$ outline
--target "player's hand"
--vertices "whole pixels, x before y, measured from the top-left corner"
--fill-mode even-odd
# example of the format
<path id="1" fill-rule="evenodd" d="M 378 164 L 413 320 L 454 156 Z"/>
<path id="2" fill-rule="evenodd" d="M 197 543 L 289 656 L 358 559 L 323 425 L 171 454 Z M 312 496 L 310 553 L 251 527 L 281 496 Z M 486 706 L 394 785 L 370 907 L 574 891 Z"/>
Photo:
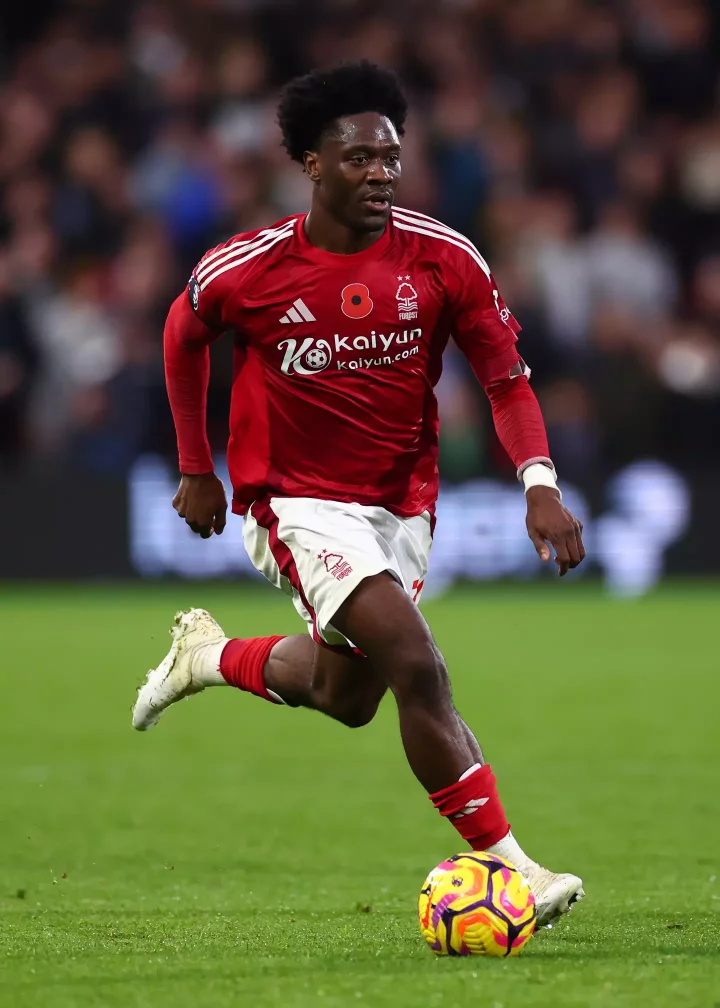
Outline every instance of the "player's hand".
<path id="1" fill-rule="evenodd" d="M 547 562 L 552 556 L 548 543 L 554 548 L 556 555 L 555 559 L 561 577 L 581 563 L 586 554 L 582 539 L 583 524 L 563 506 L 558 490 L 545 486 L 533 486 L 526 492 L 527 514 L 526 523 L 529 536 L 543 562 Z"/>
<path id="2" fill-rule="evenodd" d="M 173 507 L 194 533 L 198 534 L 203 538 L 209 538 L 213 533 L 222 534 L 226 523 L 227 502 L 223 484 L 213 472 L 200 475 L 182 475 L 178 489 L 173 501 Z"/>

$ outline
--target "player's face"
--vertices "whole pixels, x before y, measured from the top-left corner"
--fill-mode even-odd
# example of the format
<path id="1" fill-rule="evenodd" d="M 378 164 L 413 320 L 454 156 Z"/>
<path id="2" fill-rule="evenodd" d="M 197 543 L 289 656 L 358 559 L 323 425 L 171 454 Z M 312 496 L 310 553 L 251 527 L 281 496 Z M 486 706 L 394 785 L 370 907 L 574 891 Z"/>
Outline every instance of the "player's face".
<path id="1" fill-rule="evenodd" d="M 318 197 L 333 217 L 355 231 L 370 232 L 383 230 L 389 218 L 401 172 L 400 157 L 401 149 L 396 129 L 389 119 L 376 113 L 368 112 L 339 119 L 334 135 L 324 139 L 319 153 L 306 156 L 306 167 L 311 178 L 315 177 L 318 187 Z"/>

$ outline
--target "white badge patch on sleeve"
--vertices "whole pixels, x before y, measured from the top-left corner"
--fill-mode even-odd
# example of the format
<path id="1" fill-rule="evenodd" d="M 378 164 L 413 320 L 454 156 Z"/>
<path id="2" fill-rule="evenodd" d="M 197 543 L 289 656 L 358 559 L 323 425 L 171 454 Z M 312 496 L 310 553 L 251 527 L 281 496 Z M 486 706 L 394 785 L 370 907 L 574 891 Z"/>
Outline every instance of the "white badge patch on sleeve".
<path id="1" fill-rule="evenodd" d="M 194 275 L 190 279 L 188 285 L 188 297 L 193 311 L 197 312 L 199 305 L 199 298 L 200 290 L 198 282 Z"/>

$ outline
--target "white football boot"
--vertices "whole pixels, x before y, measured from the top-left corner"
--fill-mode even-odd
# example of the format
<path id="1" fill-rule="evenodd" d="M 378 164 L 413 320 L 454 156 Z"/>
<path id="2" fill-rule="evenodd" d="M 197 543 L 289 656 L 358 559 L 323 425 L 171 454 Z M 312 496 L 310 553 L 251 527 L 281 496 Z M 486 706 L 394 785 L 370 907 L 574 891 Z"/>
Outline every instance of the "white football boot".
<path id="1" fill-rule="evenodd" d="M 575 903 L 583 899 L 584 895 L 582 880 L 573 874 L 552 872 L 536 864 L 533 870 L 527 868 L 522 871 L 535 897 L 538 927 L 552 928 L 553 924 L 563 915 L 568 913 Z"/>
<path id="2" fill-rule="evenodd" d="M 133 709 L 132 723 L 135 730 L 144 731 L 156 724 L 163 711 L 176 701 L 202 691 L 208 686 L 223 683 L 218 669 L 220 654 L 227 640 L 220 625 L 205 609 L 194 608 L 176 613 L 173 626 L 170 631 L 173 641 L 171 648 L 157 668 L 149 671 L 145 683 L 140 687 Z"/>
<path id="3" fill-rule="evenodd" d="M 504 838 L 488 849 L 490 853 L 499 855 L 514 864 L 525 878 L 536 900 L 537 926 L 551 928 L 554 922 L 571 910 L 573 905 L 585 896 L 581 879 L 573 874 L 560 874 L 549 871 L 527 856 L 510 831 Z"/>

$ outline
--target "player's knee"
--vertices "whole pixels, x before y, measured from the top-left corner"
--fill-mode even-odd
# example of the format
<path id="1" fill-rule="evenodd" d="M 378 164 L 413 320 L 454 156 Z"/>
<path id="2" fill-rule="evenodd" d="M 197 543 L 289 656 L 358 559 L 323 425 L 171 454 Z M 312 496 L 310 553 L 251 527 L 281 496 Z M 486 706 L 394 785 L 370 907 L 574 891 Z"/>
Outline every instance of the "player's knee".
<path id="1" fill-rule="evenodd" d="M 397 659 L 391 687 L 398 701 L 418 703 L 433 705 L 441 702 L 449 693 L 449 683 L 446 665 L 440 653 L 436 648 L 428 646 L 414 651 L 408 651 Z"/>

